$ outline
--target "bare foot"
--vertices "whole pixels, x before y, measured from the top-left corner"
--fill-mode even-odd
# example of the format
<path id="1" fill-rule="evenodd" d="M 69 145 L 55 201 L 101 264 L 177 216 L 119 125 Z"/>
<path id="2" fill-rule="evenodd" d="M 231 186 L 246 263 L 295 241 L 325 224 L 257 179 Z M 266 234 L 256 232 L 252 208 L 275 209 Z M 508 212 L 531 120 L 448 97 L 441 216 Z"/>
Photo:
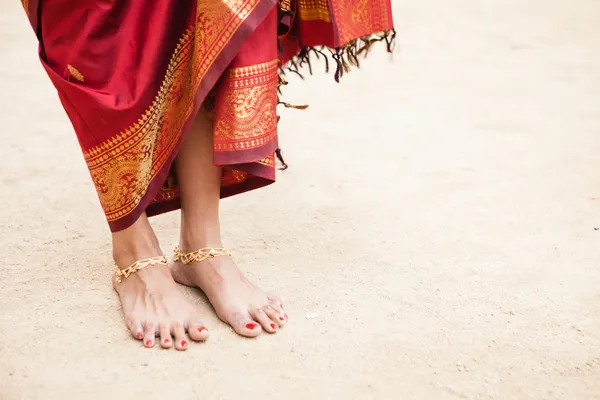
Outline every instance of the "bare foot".
<path id="1" fill-rule="evenodd" d="M 248 337 L 256 337 L 264 330 L 270 333 L 274 333 L 287 322 L 288 318 L 284 311 L 281 300 L 276 296 L 267 293 L 248 280 L 229 256 L 214 257 L 201 262 L 185 265 L 179 261 L 174 263 L 171 269 L 173 277 L 176 281 L 184 285 L 199 288 L 205 293 L 215 310 L 218 317 L 223 321 L 227 323 L 240 335 Z"/>
<path id="2" fill-rule="evenodd" d="M 198 114 L 186 137 L 175 162 L 176 171 L 181 193 L 181 250 L 192 251 L 205 247 L 221 247 L 219 215 L 219 203 L 221 186 L 222 170 L 213 164 L 213 124 L 208 118 L 203 108 Z M 193 287 L 199 287 L 207 296 L 220 319 L 231 325 L 238 334 L 249 337 L 254 337 L 260 334 L 262 330 L 273 333 L 286 323 L 287 317 L 282 308 L 281 300 L 275 296 L 270 295 L 250 282 L 237 267 L 229 256 L 221 256 L 185 266 L 180 262 L 176 262 L 171 269 L 173 277 L 179 283 Z"/>
<path id="3" fill-rule="evenodd" d="M 126 324 L 134 338 L 142 340 L 145 347 L 153 347 L 156 343 L 156 337 L 160 336 L 160 345 L 164 348 L 169 348 L 174 345 L 177 350 L 185 350 L 189 347 L 188 337 L 195 341 L 205 341 L 208 337 L 208 331 L 201 322 L 195 309 L 185 298 L 178 288 L 166 265 L 149 265 L 119 282 L 113 277 L 113 285 L 120 298 Z M 162 255 L 158 242 L 144 214 L 135 224 L 125 230 L 113 234 L 113 248 L 115 263 L 122 269 L 126 268 L 135 262 L 139 260 Z"/>

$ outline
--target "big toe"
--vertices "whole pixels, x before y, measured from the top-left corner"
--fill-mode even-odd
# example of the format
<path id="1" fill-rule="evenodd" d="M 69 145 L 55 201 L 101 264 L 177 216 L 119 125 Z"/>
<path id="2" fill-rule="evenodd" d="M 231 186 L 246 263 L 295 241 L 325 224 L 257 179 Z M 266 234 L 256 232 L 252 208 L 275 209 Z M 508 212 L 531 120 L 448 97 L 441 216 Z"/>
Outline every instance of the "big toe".
<path id="1" fill-rule="evenodd" d="M 258 336 L 262 332 L 261 325 L 254 320 L 252 318 L 248 313 L 232 313 L 226 322 L 230 324 L 236 333 L 242 336 L 249 337 L 254 337 Z"/>

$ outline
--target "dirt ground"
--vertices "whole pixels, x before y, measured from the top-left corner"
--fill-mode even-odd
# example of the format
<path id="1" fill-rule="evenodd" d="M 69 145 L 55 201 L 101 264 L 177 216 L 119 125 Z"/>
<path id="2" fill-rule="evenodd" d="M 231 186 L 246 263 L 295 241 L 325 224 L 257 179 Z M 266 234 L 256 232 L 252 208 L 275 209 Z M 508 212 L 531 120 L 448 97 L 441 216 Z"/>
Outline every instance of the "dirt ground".
<path id="1" fill-rule="evenodd" d="M 308 111 L 283 110 L 280 142 L 291 166 L 272 187 L 223 201 L 225 239 L 243 269 L 262 285 L 285 297 L 290 323 L 277 334 L 244 341 L 216 319 L 199 292 L 185 291 L 203 312 L 212 334 L 211 340 L 184 353 L 143 348 L 126 333 L 117 297 L 109 285 L 112 266 L 108 231 L 72 128 L 38 60 L 34 38 L 18 0 L 0 0 L 0 255 L 0 399 L 477 399 L 600 399 L 600 2 L 592 0 L 454 0 L 407 0 L 394 2 L 399 44 L 392 62 L 382 49 L 338 85 L 321 72 L 303 82 L 294 78 L 285 93 L 286 101 L 311 104 Z M 178 212 L 152 219 L 166 251 L 177 241 Z"/>

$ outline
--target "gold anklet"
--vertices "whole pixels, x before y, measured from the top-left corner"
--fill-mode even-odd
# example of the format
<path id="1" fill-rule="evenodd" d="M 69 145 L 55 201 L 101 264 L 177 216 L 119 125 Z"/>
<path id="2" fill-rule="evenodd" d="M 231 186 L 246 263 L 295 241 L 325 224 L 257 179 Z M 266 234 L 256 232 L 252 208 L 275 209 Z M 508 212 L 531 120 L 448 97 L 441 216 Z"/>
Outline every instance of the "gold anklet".
<path id="1" fill-rule="evenodd" d="M 176 247 L 174 251 L 174 261 L 180 261 L 186 265 L 191 264 L 195 262 L 201 262 L 209 258 L 214 258 L 220 256 L 231 256 L 231 253 L 227 249 L 223 248 L 202 248 L 193 252 L 187 253 L 183 253 L 179 247 Z"/>
<path id="2" fill-rule="evenodd" d="M 124 269 L 120 269 L 116 264 L 114 273 L 116 282 L 119 283 L 124 279 L 144 268 L 150 265 L 168 265 L 167 257 L 163 255 L 140 260 L 135 262 L 131 265 Z"/>

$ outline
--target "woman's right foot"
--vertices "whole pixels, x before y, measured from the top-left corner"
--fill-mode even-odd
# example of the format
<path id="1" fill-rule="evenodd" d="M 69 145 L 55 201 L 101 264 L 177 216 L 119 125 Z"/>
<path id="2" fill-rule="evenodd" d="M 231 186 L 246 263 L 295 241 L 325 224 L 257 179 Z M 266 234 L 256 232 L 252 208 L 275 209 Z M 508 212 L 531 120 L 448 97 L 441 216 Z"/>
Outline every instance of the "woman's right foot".
<path id="1" fill-rule="evenodd" d="M 187 286 L 200 288 L 208 298 L 218 317 L 224 322 L 230 325 L 237 334 L 247 337 L 256 337 L 263 331 L 275 333 L 287 323 L 288 317 L 284 311 L 282 302 L 280 298 L 263 290 L 246 278 L 230 257 L 222 256 L 187 265 L 185 265 L 180 261 L 174 262 L 171 269 L 174 279 L 179 283 Z M 217 247 L 223 247 L 219 242 Z M 192 246 L 183 248 L 197 248 Z"/>
<path id="2" fill-rule="evenodd" d="M 185 298 L 174 281 L 167 266 L 159 265 L 149 265 L 119 282 L 113 277 L 113 286 L 119 295 L 126 324 L 134 338 L 141 340 L 146 347 L 153 347 L 157 342 L 156 337 L 160 337 L 160 345 L 164 348 L 174 347 L 179 350 L 186 350 L 189 346 L 189 339 L 196 341 L 205 341 L 209 335 L 196 310 Z M 163 255 L 145 213 L 130 227 L 122 231 L 113 233 L 113 253 L 116 264 L 121 270 L 140 260 Z"/>

